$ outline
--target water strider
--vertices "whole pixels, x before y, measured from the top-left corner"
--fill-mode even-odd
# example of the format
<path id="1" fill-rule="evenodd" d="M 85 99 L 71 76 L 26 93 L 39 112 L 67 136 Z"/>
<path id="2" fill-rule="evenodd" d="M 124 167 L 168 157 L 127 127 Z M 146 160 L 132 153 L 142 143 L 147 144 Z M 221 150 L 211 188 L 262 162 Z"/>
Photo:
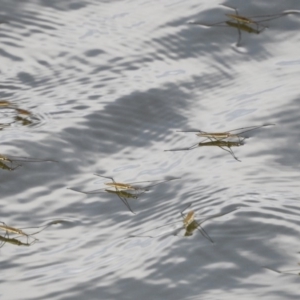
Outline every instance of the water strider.
<path id="1" fill-rule="evenodd" d="M 186 237 L 190 235 L 191 237 L 196 229 L 207 239 L 212 243 L 214 243 L 214 242 L 203 228 L 201 224 L 208 220 L 226 215 L 238 209 L 239 208 L 236 208 L 232 210 L 225 213 L 216 214 L 207 216 L 205 217 L 200 221 L 196 220 L 195 217 L 195 213 L 193 210 L 189 211 L 185 216 L 183 212 L 189 208 L 192 204 L 189 204 L 187 207 L 180 212 L 182 219 L 181 221 L 174 222 L 165 224 L 161 226 L 145 231 L 140 234 L 142 234 L 153 231 L 160 228 L 170 225 L 181 223 L 184 225 L 177 229 L 176 228 L 172 235 L 176 236 L 183 230 L 184 230 L 184 234 L 182 234 Z M 145 235 L 131 235 L 127 238 L 138 237 L 146 237 L 153 238 L 161 236 L 167 234 L 165 233 L 155 236 L 149 235 L 143 236 Z"/>
<path id="2" fill-rule="evenodd" d="M 113 177 L 109 177 L 97 174 L 94 174 L 94 175 L 105 178 L 110 179 L 112 182 L 103 183 L 113 189 L 103 188 L 99 189 L 90 191 L 83 191 L 72 188 L 68 188 L 71 190 L 82 193 L 87 194 L 96 194 L 100 193 L 104 191 L 105 192 L 116 194 L 128 209 L 133 213 L 134 213 L 129 204 L 127 200 L 127 198 L 132 198 L 136 199 L 142 194 L 149 190 L 149 188 L 153 187 L 166 182 L 178 179 L 181 179 L 179 178 L 175 178 L 164 180 L 144 181 L 129 183 L 120 183 L 115 181 Z M 138 184 L 143 183 L 147 183 L 145 182 L 154 183 L 152 182 L 157 182 L 157 183 L 144 186 L 141 186 Z M 126 192 L 128 191 L 132 191 L 132 193 Z"/>
<path id="3" fill-rule="evenodd" d="M 204 140 L 189 147 L 185 148 L 170 149 L 164 151 L 187 151 L 195 149 L 199 147 L 209 147 L 213 146 L 218 147 L 227 152 L 230 153 L 235 160 L 240 161 L 235 155 L 231 147 L 238 147 L 244 145 L 245 136 L 240 135 L 246 132 L 252 131 L 263 127 L 276 125 L 274 124 L 264 124 L 259 126 L 252 126 L 235 129 L 223 132 L 208 132 L 200 130 L 181 130 L 177 132 L 197 132 L 197 136 L 205 138 Z M 228 141 L 224 139 L 233 139 L 237 137 L 238 141 Z M 236 131 L 240 131 L 241 132 L 233 133 Z M 208 140 L 210 142 L 204 142 Z"/>
<path id="4" fill-rule="evenodd" d="M 276 124 L 262 124 L 264 125 L 255 126 L 251 126 L 234 129 L 223 132 L 208 132 L 200 130 L 181 130 L 176 132 L 197 132 L 197 136 L 201 137 L 205 137 L 206 139 L 201 142 L 203 142 L 206 140 L 223 140 L 227 138 L 237 138 L 240 140 L 241 138 L 245 139 L 245 137 L 241 136 L 241 134 L 258 129 L 264 127 L 270 126 L 274 126 Z M 236 131 L 241 131 L 237 133 L 233 133 Z"/>
<path id="5" fill-rule="evenodd" d="M 236 45 L 240 47 L 241 39 L 241 31 L 246 31 L 244 32 L 259 34 L 268 27 L 260 23 L 268 21 L 279 18 L 286 15 L 293 14 L 299 14 L 300 12 L 296 11 L 286 11 L 279 13 L 267 15 L 259 15 L 246 17 L 239 14 L 236 8 L 226 5 L 222 4 L 222 6 L 226 7 L 235 11 L 235 14 L 224 14 L 230 19 L 210 24 L 205 24 L 201 22 L 195 21 L 197 22 L 189 22 L 189 24 L 196 25 L 201 25 L 207 27 L 221 26 L 237 28 L 238 32 L 238 40 Z M 256 28 L 251 27 L 255 25 Z"/>
<path id="6" fill-rule="evenodd" d="M 25 157 L 21 157 L 8 155 L 4 155 L 0 154 L 0 168 L 2 169 L 11 171 L 14 170 L 19 167 L 23 165 L 17 163 L 15 167 L 12 165 L 16 162 L 57 162 L 56 160 L 48 159 L 40 159 Z M 10 163 L 10 168 L 7 164 L 3 163 L 6 162 Z"/>

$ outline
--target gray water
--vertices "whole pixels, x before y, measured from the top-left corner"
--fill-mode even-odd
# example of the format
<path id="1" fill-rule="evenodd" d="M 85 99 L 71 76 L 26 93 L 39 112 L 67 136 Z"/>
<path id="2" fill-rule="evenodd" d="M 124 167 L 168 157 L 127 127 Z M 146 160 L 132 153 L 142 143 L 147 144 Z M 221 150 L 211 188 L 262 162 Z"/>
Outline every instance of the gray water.
<path id="1" fill-rule="evenodd" d="M 1 0 L 0 20 L 7 23 L 0 24 L 1 89 L 0 98 L 31 114 L 20 114 L 13 108 L 1 109 L 1 155 L 57 160 L 57 162 L 25 162 L 13 171 L 1 170 L 1 184 L 0 221 L 18 228 L 41 226 L 56 222 L 35 236 L 40 239 L 28 248 L 5 243 L 0 250 L 1 285 L 0 299 L 173 299 L 299 299 L 299 276 L 276 273 L 263 266 L 279 270 L 299 269 L 300 199 L 299 181 L 300 153 L 299 85 L 300 65 L 300 14 L 294 13 L 263 23 L 268 27 L 259 34 L 242 33 L 241 45 L 237 46 L 238 30 L 228 27 L 204 27 L 187 24 L 192 21 L 211 23 L 227 20 L 225 14 L 233 12 L 216 1 L 192 0 L 188 1 L 172 0 L 151 1 L 41 0 L 31 1 Z M 218 147 L 202 147 L 191 151 L 163 152 L 168 149 L 189 147 L 201 140 L 192 133 L 175 132 L 182 129 L 194 128 L 210 131 L 223 131 L 266 123 L 277 124 L 246 133 L 245 145 L 233 149 L 240 162 Z M 128 202 L 136 214 L 132 214 L 115 194 L 105 193 L 86 195 L 67 189 L 71 187 L 86 191 L 101 189 L 108 180 L 94 175 L 112 176 L 118 182 L 128 182 L 182 178 L 157 186 Z M 127 237 L 172 222 L 181 222 L 180 212 L 191 203 L 199 221 L 209 215 L 235 211 L 201 224 L 214 242 L 204 238 L 197 230 L 190 238 L 172 234 L 180 223 L 160 228 L 157 238 Z M 245 16 L 267 15 L 288 10 L 300 11 L 300 1 L 276 1 L 230 1 L 222 3 L 238 8 L 239 13 Z"/>

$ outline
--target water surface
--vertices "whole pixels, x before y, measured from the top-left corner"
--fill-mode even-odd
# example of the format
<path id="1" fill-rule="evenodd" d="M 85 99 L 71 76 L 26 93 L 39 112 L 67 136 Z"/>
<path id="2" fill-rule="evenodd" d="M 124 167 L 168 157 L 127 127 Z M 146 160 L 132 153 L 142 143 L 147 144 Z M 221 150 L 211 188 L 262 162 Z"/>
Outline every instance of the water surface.
<path id="1" fill-rule="evenodd" d="M 0 220 L 12 226 L 25 227 L 45 225 L 54 220 L 64 220 L 38 234 L 39 241 L 30 247 L 19 247 L 6 243 L 1 249 L 0 265 L 2 272 L 0 297 L 4 299 L 204 299 L 252 299 L 256 297 L 267 299 L 299 299 L 299 276 L 279 274 L 263 268 L 267 266 L 281 270 L 297 268 L 299 260 L 300 207 L 299 202 L 299 107 L 300 101 L 298 88 L 300 35 L 300 15 L 292 14 L 264 23 L 268 26 L 260 35 L 242 32 L 241 46 L 237 47 L 238 32 L 235 28 L 191 26 L 188 22 L 198 20 L 208 23 L 223 21 L 230 10 L 216 1 L 94 1 L 2 1 L 0 36 L 1 48 L 1 99 L 32 113 L 31 125 L 15 120 L 15 111 L 2 111 L 0 123 L 10 124 L 0 130 L 1 154 L 34 158 L 51 158 L 59 162 L 23 162 L 21 167 L 13 171 L 0 170 L 2 194 Z M 200 141 L 193 133 L 178 133 L 179 129 L 196 128 L 208 131 L 221 131 L 273 122 L 277 125 L 249 132 L 243 146 L 233 149 L 240 162 L 221 149 L 212 147 L 179 152 L 163 152 L 167 149 L 188 147 Z M 191 202 L 199 221 L 203 216 L 237 210 L 227 215 L 205 222 L 203 226 L 215 243 L 211 243 L 198 232 L 188 238 L 168 234 L 157 238 L 125 238 L 157 226 L 181 220 L 180 211 Z M 122 183 L 178 177 L 182 179 L 157 186 L 137 199 L 127 199 L 135 214 L 130 213 L 117 196 L 107 193 L 85 195 L 66 189 L 72 187 L 83 190 L 101 189 L 108 180 L 92 175 L 96 173 L 111 177 Z M 278 13 L 287 10 L 300 10 L 298 1 L 252 1 L 245 3 L 230 1 L 222 3 L 238 8 L 240 15 L 251 16 Z"/>

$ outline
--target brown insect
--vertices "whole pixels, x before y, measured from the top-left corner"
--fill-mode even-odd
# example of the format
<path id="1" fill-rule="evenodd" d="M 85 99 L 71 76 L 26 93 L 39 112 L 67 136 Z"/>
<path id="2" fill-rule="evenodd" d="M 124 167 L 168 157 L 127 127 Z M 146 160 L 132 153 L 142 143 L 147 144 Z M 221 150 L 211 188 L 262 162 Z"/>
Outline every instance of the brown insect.
<path id="1" fill-rule="evenodd" d="M 264 127 L 270 126 L 274 126 L 276 124 L 265 124 L 257 126 L 252 126 L 235 129 L 223 132 L 213 132 L 215 133 L 198 130 L 181 130 L 176 132 L 197 132 L 197 136 L 201 137 L 205 137 L 210 140 L 223 140 L 227 138 L 232 138 L 245 139 L 245 137 L 241 136 L 241 134 L 258 129 Z M 240 131 L 241 132 L 233 133 L 236 131 Z M 203 142 L 205 141 L 204 139 Z"/>
<path id="2" fill-rule="evenodd" d="M 112 189 L 103 188 L 95 190 L 89 191 L 82 191 L 72 188 L 68 188 L 71 190 L 82 193 L 87 194 L 97 194 L 103 192 L 113 193 L 117 195 L 120 199 L 131 212 L 134 213 L 129 204 L 127 200 L 127 198 L 132 198 L 136 199 L 142 194 L 149 190 L 151 188 L 157 185 L 173 180 L 179 179 L 180 178 L 175 178 L 164 180 L 144 181 L 129 183 L 121 183 L 117 182 L 111 177 L 109 177 L 97 174 L 94 174 L 94 175 L 105 178 L 109 179 L 113 182 L 108 182 L 104 184 L 108 186 Z M 148 185 L 146 186 L 141 186 L 138 184 L 145 183 L 147 182 L 152 183 L 156 182 L 158 183 Z M 131 191 L 130 193 L 126 191 Z"/>
<path id="3" fill-rule="evenodd" d="M 245 138 L 241 134 L 263 127 L 270 126 L 276 124 L 263 124 L 265 125 L 247 127 L 235 129 L 229 131 L 223 132 L 207 132 L 200 130 L 182 130 L 177 132 L 198 132 L 197 135 L 198 136 L 207 138 L 198 143 L 193 145 L 187 148 L 182 148 L 166 150 L 164 151 L 187 151 L 195 149 L 199 147 L 209 147 L 213 146 L 218 147 L 227 152 L 231 154 L 235 160 L 240 161 L 235 155 L 231 148 L 236 147 L 243 146 Z M 237 137 L 238 141 L 225 141 L 226 138 L 230 138 L 232 139 Z M 239 130 L 244 130 L 237 133 L 233 133 L 236 131 L 241 131 Z M 208 140 L 210 142 L 204 142 Z"/>
<path id="4" fill-rule="evenodd" d="M 268 15 L 262 15 L 247 17 L 240 15 L 239 14 L 236 8 L 226 5 L 221 5 L 235 11 L 235 14 L 224 14 L 230 19 L 212 24 L 206 24 L 199 22 L 189 22 L 189 24 L 207 26 L 205 27 L 223 26 L 227 26 L 235 28 L 238 30 L 238 41 L 236 45 L 240 47 L 241 37 L 241 30 L 249 33 L 254 33 L 258 34 L 268 27 L 260 23 L 268 21 L 279 18 L 285 15 L 292 14 L 297 14 L 300 12 L 294 11 L 287 11 L 280 13 Z M 256 28 L 250 26 L 255 24 Z"/>
<path id="5" fill-rule="evenodd" d="M 4 155 L 0 154 L 0 168 L 11 171 L 14 170 L 19 167 L 23 165 L 19 164 L 15 164 L 15 162 L 57 162 L 57 161 L 50 159 L 40 159 L 25 157 L 20 157 L 8 155 Z M 7 164 L 3 163 L 6 162 L 10 163 L 10 168 Z M 16 165 L 14 168 L 14 164 Z"/>
<path id="6" fill-rule="evenodd" d="M 210 237 L 208 234 L 201 225 L 202 224 L 206 221 L 215 218 L 228 214 L 236 210 L 237 208 L 234 209 L 225 213 L 216 214 L 203 217 L 201 221 L 196 220 L 195 217 L 195 212 L 192 210 L 190 211 L 185 215 L 182 213 L 192 205 L 193 204 L 189 204 L 185 209 L 180 212 L 180 213 L 182 217 L 182 221 L 179 221 L 165 224 L 161 226 L 145 231 L 140 234 L 142 234 L 153 231 L 160 228 L 170 225 L 181 223 L 184 225 L 177 229 L 173 232 L 173 235 L 177 236 L 182 230 L 184 230 L 184 234 L 182 234 L 186 237 L 190 235 L 191 237 L 196 229 L 207 239 L 212 243 L 214 243 L 214 242 Z M 127 238 L 136 237 L 146 237 L 153 238 L 161 236 L 167 234 L 165 233 L 156 236 L 148 235 L 147 236 L 141 235 L 132 235 Z"/>

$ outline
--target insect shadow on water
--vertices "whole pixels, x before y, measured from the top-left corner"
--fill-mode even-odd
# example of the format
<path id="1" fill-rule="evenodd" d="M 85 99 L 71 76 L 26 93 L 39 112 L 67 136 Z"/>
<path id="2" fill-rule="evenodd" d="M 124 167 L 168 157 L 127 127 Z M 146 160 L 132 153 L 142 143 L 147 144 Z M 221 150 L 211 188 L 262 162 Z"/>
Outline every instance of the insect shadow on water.
<path id="1" fill-rule="evenodd" d="M 181 130 L 177 132 L 197 132 L 197 136 L 206 138 L 204 140 L 187 148 L 182 148 L 166 150 L 164 151 L 187 151 L 195 149 L 199 147 L 205 147 L 213 146 L 218 147 L 227 152 L 230 153 L 235 160 L 240 161 L 235 155 L 231 148 L 234 147 L 244 146 L 244 140 L 247 138 L 240 135 L 242 134 L 257 129 L 268 126 L 272 126 L 276 124 L 265 124 L 258 126 L 252 126 L 235 129 L 224 132 L 207 132 L 200 130 Z M 226 141 L 227 138 L 237 138 L 239 141 Z M 240 131 L 239 133 L 233 133 L 236 131 Z M 205 142 L 208 141 L 210 142 Z"/>
<path id="2" fill-rule="evenodd" d="M 295 275 L 299 275 L 300 277 L 300 269 L 298 268 L 299 269 L 284 270 L 282 271 L 268 267 L 264 266 L 263 268 L 267 269 L 280 274 L 286 274 Z M 300 265 L 300 263 L 297 264 Z"/>
<path id="3" fill-rule="evenodd" d="M 185 237 L 192 236 L 194 232 L 196 229 L 200 232 L 202 236 L 209 240 L 211 243 L 215 243 L 214 242 L 210 237 L 208 234 L 201 225 L 202 224 L 207 221 L 211 219 L 212 219 L 226 215 L 238 209 L 239 208 L 236 208 L 225 213 L 221 213 L 212 215 L 210 215 L 203 217 L 201 221 L 196 220 L 195 217 L 195 213 L 193 210 L 189 211 L 186 215 L 184 215 L 184 211 L 188 209 L 192 204 L 190 204 L 180 212 L 182 219 L 183 220 L 179 221 L 168 223 L 158 227 L 153 228 L 149 230 L 142 232 L 141 235 L 131 235 L 126 238 L 141 237 L 143 237 L 154 238 L 166 235 L 169 233 L 165 233 L 154 236 L 150 235 L 142 235 L 142 234 L 156 230 L 166 226 L 181 223 L 183 223 L 183 226 L 175 230 L 172 235 L 177 236 L 180 232 L 184 230 L 184 235 Z"/>
<path id="4" fill-rule="evenodd" d="M 17 166 L 14 166 L 15 161 L 16 162 L 57 162 L 56 160 L 48 159 L 40 159 L 25 157 L 20 157 L 8 155 L 9 156 L 0 154 L 0 168 L 3 168 L 1 169 L 12 171 L 16 169 L 21 166 L 23 165 L 21 164 L 15 164 Z M 9 166 L 3 162 L 7 162 L 10 163 L 10 166 Z"/>
<path id="5" fill-rule="evenodd" d="M 188 22 L 189 24 L 196 25 L 201 25 L 207 27 L 230 27 L 238 29 L 238 40 L 235 46 L 239 47 L 241 43 L 241 31 L 245 31 L 245 32 L 258 34 L 265 30 L 268 27 L 260 23 L 268 21 L 279 18 L 285 15 L 292 14 L 297 14 L 300 12 L 296 12 L 288 11 L 274 14 L 266 15 L 262 15 L 252 16 L 246 17 L 239 14 L 236 8 L 227 5 L 221 4 L 223 6 L 230 9 L 234 10 L 236 14 L 224 14 L 230 19 L 212 24 L 205 24 L 201 22 L 195 21 L 197 22 Z M 256 28 L 251 27 L 255 24 Z"/>
<path id="6" fill-rule="evenodd" d="M 103 188 L 95 190 L 89 191 L 83 191 L 72 188 L 68 188 L 68 189 L 85 194 L 97 194 L 103 192 L 111 193 L 116 194 L 119 198 L 130 211 L 134 214 L 135 213 L 131 208 L 127 200 L 129 198 L 137 199 L 139 196 L 148 191 L 153 187 L 163 183 L 168 182 L 174 180 L 181 179 L 179 178 L 175 178 L 164 180 L 144 181 L 129 183 L 120 183 L 115 181 L 113 177 L 110 177 L 97 174 L 93 175 L 109 179 L 112 181 L 104 184 L 114 189 Z M 144 186 L 140 186 L 137 184 L 144 183 L 148 183 L 146 182 L 152 183 L 157 182 L 157 183 Z"/>
<path id="7" fill-rule="evenodd" d="M 0 249 L 6 243 L 8 243 L 20 246 L 30 246 L 35 243 L 38 239 L 33 236 L 41 232 L 51 225 L 52 223 L 49 224 L 44 226 L 38 227 L 28 227 L 20 229 L 18 228 L 6 225 L 4 222 L 0 222 L 0 230 L 5 231 L 5 235 L 4 236 L 0 235 L 0 242 L 2 242 L 0 245 Z M 19 240 L 15 238 L 10 238 L 9 234 L 16 234 L 18 238 L 19 237 L 26 237 L 28 242 L 24 243 Z M 30 234 L 23 231 L 23 229 L 28 229 L 31 228 L 42 228 L 42 229 Z M 30 238 L 34 239 L 29 243 Z"/>

